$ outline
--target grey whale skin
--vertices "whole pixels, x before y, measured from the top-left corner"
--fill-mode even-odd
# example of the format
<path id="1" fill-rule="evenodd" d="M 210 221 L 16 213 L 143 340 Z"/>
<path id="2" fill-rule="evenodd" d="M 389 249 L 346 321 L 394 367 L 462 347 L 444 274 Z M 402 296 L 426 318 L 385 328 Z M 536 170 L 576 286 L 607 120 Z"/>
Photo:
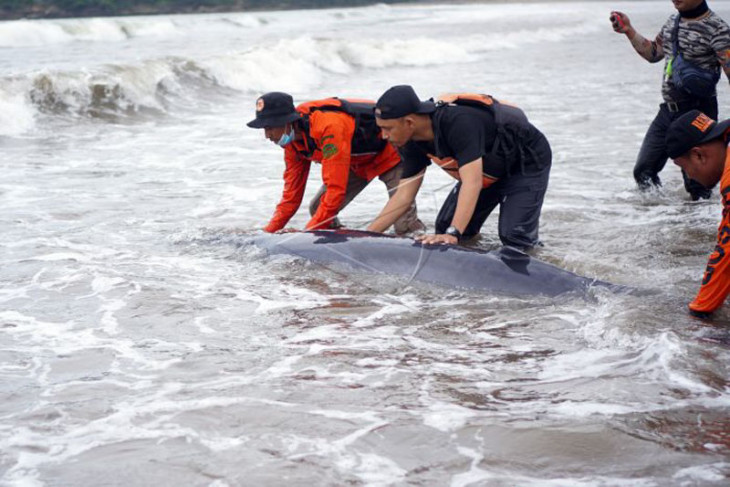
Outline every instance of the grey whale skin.
<path id="1" fill-rule="evenodd" d="M 552 297 L 567 293 L 584 293 L 592 286 L 608 287 L 613 290 L 624 290 L 624 287 L 584 277 L 530 257 L 518 250 L 503 248 L 498 251 L 486 251 L 451 245 L 423 245 L 409 238 L 402 238 L 361 231 L 345 230 L 318 230 L 313 231 L 279 234 L 267 234 L 251 237 L 246 242 L 266 250 L 269 255 L 293 255 L 321 264 L 341 263 L 359 271 L 407 276 L 414 280 L 448 286 L 475 289 L 510 295 L 540 295 Z"/>

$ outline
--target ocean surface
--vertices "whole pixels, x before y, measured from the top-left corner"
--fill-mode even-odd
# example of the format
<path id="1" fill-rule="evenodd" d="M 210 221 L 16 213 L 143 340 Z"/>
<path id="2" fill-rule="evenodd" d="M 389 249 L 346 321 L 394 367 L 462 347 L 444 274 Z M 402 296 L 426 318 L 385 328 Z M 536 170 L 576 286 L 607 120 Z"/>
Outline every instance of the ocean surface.
<path id="1" fill-rule="evenodd" d="M 651 39 L 674 10 L 670 1 L 549 2 L 408 6 L 254 13 L 0 22 L 0 485 L 5 486 L 601 486 L 725 486 L 730 484 L 730 310 L 721 310 L 710 324 L 688 317 L 685 307 L 697 291 L 722 212 L 717 190 L 709 201 L 690 202 L 677 169 L 670 161 L 662 174 L 664 188 L 643 194 L 636 190 L 631 172 L 642 138 L 659 105 L 662 64 L 647 64 L 608 23 L 610 10 L 626 11 L 639 31 Z M 411 83 L 423 99 L 453 90 L 485 92 L 520 105 L 551 142 L 555 158 L 542 218 L 539 258 L 579 274 L 643 289 L 642 294 L 618 295 L 595 289 L 587 297 L 523 298 L 411 283 L 399 277 L 351 272 L 290 258 L 270 258 L 240 242 L 266 224 L 282 192 L 283 152 L 244 124 L 254 116 L 255 99 L 265 91 L 289 91 L 297 102 L 333 95 L 376 98 L 391 85 Z M 363 229 L 387 200 L 383 185 L 377 180 L 340 216 L 347 227 Z M 417 199 L 422 219 L 431 226 L 452 182 L 432 168 Z M 319 166 L 313 167 L 303 207 L 290 224 L 301 229 L 308 219 L 306 203 L 321 183 Z M 478 247 L 498 248 L 495 214 L 485 225 Z M 730 116 L 730 90 L 724 77 L 719 86 L 720 116 Z M 714 0 L 710 6 L 730 21 L 730 3 Z"/>

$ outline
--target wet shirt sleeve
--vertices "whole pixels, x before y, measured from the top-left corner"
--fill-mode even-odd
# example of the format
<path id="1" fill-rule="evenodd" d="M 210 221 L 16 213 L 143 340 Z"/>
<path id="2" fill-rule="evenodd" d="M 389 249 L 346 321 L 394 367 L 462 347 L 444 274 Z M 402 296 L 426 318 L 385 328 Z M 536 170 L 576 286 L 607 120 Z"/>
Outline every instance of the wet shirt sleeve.
<path id="1" fill-rule="evenodd" d="M 282 193 L 282 197 L 275 210 L 274 214 L 264 231 L 272 233 L 282 229 L 290 220 L 300 207 L 306 187 L 307 180 L 311 164 L 311 162 L 300 157 L 290 145 L 285 148 L 285 155 L 284 188 Z"/>
<path id="2" fill-rule="evenodd" d="M 432 163 L 427 155 L 427 150 L 421 147 L 416 142 L 409 142 L 399 150 L 403 169 L 401 177 L 403 179 L 411 178 L 417 175 Z"/>
<path id="3" fill-rule="evenodd" d="M 699 312 L 712 312 L 721 306 L 730 292 L 730 186 L 725 186 L 722 191 L 723 205 L 723 218 L 718 230 L 717 244 L 713 252 L 709 257 L 699 293 L 689 306 L 691 310 Z"/>
<path id="4" fill-rule="evenodd" d="M 729 80 L 730 78 L 730 27 L 724 20 L 719 19 L 718 25 L 710 43 L 712 49 L 716 54 L 718 60 L 721 66 L 724 70 Z"/>
<path id="5" fill-rule="evenodd" d="M 345 118 L 340 114 L 324 114 L 316 119 L 316 127 L 314 118 L 310 119 L 312 124 L 311 133 L 322 153 L 322 176 L 326 189 L 321 199 L 317 210 L 305 227 L 309 230 L 320 228 L 328 228 L 345 200 L 350 169 L 351 149 L 351 143 L 354 130 L 354 121 Z"/>

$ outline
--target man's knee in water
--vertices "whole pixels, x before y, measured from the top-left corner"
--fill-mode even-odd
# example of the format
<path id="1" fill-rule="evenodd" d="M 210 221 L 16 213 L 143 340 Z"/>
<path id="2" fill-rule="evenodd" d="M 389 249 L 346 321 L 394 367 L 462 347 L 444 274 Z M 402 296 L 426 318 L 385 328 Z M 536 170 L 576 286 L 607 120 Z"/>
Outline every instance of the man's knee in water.
<path id="1" fill-rule="evenodd" d="M 635 180 L 640 189 L 642 190 L 651 188 L 653 186 L 661 186 L 661 181 L 658 175 L 645 170 L 641 168 L 635 168 L 633 174 Z"/>
<path id="2" fill-rule="evenodd" d="M 424 223 L 416 217 L 404 221 L 398 220 L 393 226 L 396 235 L 401 236 L 422 233 L 426 231 L 426 227 Z"/>
<path id="3" fill-rule="evenodd" d="M 514 232 L 514 231 L 507 234 L 501 234 L 499 235 L 502 245 L 516 248 L 522 251 L 527 251 L 541 244 L 536 234 L 534 235 L 529 235 L 522 232 Z"/>

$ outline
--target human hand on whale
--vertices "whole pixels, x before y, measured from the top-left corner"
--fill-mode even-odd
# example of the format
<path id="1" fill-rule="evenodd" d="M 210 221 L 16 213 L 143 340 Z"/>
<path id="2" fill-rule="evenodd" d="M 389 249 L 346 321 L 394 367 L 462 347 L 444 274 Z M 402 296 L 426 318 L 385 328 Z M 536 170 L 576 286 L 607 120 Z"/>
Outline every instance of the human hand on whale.
<path id="1" fill-rule="evenodd" d="M 443 245 L 458 245 L 458 238 L 449 234 L 421 234 L 419 235 L 413 235 L 413 240 L 425 245 L 434 245 L 438 244 Z M 288 227 L 272 233 L 279 234 L 285 234 L 306 231 L 308 230 L 302 230 L 292 227 Z M 348 230 L 344 227 L 339 227 L 338 230 Z M 373 232 L 377 234 L 382 232 Z"/>
<path id="2" fill-rule="evenodd" d="M 414 240 L 426 245 L 439 244 L 443 245 L 448 244 L 454 245 L 458 244 L 458 240 L 455 236 L 447 234 L 425 234 L 423 235 L 418 235 L 414 237 Z"/>

